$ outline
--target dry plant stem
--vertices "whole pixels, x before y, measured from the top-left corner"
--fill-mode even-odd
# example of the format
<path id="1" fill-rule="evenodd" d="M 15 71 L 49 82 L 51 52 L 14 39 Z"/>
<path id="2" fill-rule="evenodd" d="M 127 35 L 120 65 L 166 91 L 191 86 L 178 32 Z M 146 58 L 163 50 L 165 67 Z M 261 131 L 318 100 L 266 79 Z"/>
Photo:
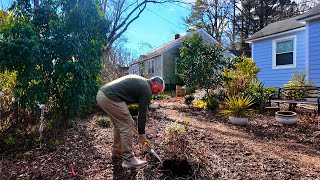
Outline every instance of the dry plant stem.
<path id="1" fill-rule="evenodd" d="M 3 156 L 2 159 L 0 161 L 0 177 L 2 173 L 2 168 Z"/>

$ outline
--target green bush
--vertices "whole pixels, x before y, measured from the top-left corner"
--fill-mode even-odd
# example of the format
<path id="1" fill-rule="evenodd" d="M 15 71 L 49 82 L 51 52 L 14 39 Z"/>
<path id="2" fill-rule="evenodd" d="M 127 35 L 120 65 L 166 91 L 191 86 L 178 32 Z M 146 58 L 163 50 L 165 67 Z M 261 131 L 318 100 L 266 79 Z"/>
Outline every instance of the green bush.
<path id="1" fill-rule="evenodd" d="M 14 97 L 16 101 L 15 106 L 20 110 L 26 110 L 29 114 L 37 116 L 39 113 L 38 102 L 50 106 L 50 117 L 48 117 L 56 126 L 69 124 L 69 121 L 79 116 L 84 115 L 90 111 L 95 102 L 95 96 L 101 84 L 100 80 L 102 65 L 101 58 L 105 42 L 106 42 L 110 22 L 105 19 L 98 7 L 98 2 L 94 0 L 70 1 L 41 1 L 41 5 L 36 8 L 32 6 L 31 1 L 23 0 L 13 6 L 10 10 L 10 17 L 8 23 L 1 27 L 0 42 L 0 72 L 7 70 L 11 72 L 16 72 L 16 76 L 14 92 Z M 48 101 L 51 97 L 52 101 L 50 105 Z"/>
<path id="2" fill-rule="evenodd" d="M 285 92 L 284 92 L 288 98 L 289 99 L 299 99 L 308 94 L 308 87 L 311 87 L 313 84 L 313 82 L 307 82 L 306 77 L 307 76 L 306 73 L 300 72 L 296 72 L 292 75 L 292 79 L 287 83 L 289 84 L 285 84 L 284 87 L 289 89 L 290 90 L 285 90 Z"/>
<path id="3" fill-rule="evenodd" d="M 98 119 L 94 122 L 98 125 L 98 126 L 107 128 L 111 126 L 112 124 L 112 122 L 110 118 L 106 117 L 102 117 Z"/>
<path id="4" fill-rule="evenodd" d="M 226 80 L 223 82 L 223 86 L 226 90 L 227 95 L 232 96 L 232 95 L 236 95 L 245 91 L 249 87 L 251 83 L 257 80 L 257 75 L 260 70 L 256 65 L 253 59 L 244 57 L 243 55 L 241 58 L 243 60 L 235 64 L 235 67 L 229 68 L 224 69 L 223 74 Z"/>
<path id="5" fill-rule="evenodd" d="M 222 82 L 222 75 L 221 73 L 226 64 L 226 60 L 223 55 L 224 51 L 222 47 L 216 44 L 208 43 L 203 40 L 202 36 L 195 34 L 186 38 L 182 43 L 182 45 L 179 50 L 180 56 L 177 60 L 176 64 L 177 68 L 177 74 L 181 79 L 187 87 L 193 87 L 201 89 L 209 89 L 221 84 Z"/>
<path id="6" fill-rule="evenodd" d="M 14 87 L 16 83 L 16 72 L 10 72 L 6 70 L 2 73 L 0 73 L 0 120 L 6 118 L 1 116 L 1 115 L 8 111 L 12 108 L 11 106 L 13 102 L 12 100 L 13 98 L 13 93 Z"/>
<path id="7" fill-rule="evenodd" d="M 217 98 L 213 97 L 208 97 L 210 98 L 206 99 L 206 105 L 207 109 L 214 111 L 215 110 L 218 108 L 219 108 L 219 100 Z"/>
<path id="8" fill-rule="evenodd" d="M 165 94 L 156 94 L 158 95 L 153 95 L 152 98 L 152 100 L 158 100 L 169 99 L 169 96 Z"/>
<path id="9" fill-rule="evenodd" d="M 14 145 L 16 143 L 16 139 L 13 137 L 11 137 L 13 136 L 9 134 L 7 137 L 6 136 L 4 140 L 7 145 Z"/>
<path id="10" fill-rule="evenodd" d="M 131 116 L 137 116 L 139 112 L 139 105 L 137 104 L 131 104 L 127 106 L 129 107 L 128 108 L 130 112 Z"/>
<path id="11" fill-rule="evenodd" d="M 270 86 L 266 87 L 263 86 L 262 82 L 253 82 L 255 83 L 251 83 L 249 87 L 243 94 L 247 96 L 251 96 L 254 100 L 254 105 L 253 103 L 252 108 L 261 111 L 265 110 L 264 109 L 268 104 L 269 99 L 270 95 L 274 93 L 276 90 L 276 88 Z"/>
<path id="12" fill-rule="evenodd" d="M 21 152 L 17 152 L 19 153 L 15 154 L 14 158 L 16 159 L 20 159 L 23 158 L 24 154 Z"/>
<path id="13" fill-rule="evenodd" d="M 52 150 L 53 152 L 60 143 L 60 141 L 58 139 L 54 138 L 50 138 L 47 142 L 46 147 L 47 150 L 51 152 Z"/>
<path id="14" fill-rule="evenodd" d="M 191 105 L 192 101 L 195 99 L 193 95 L 187 95 L 183 98 L 185 99 L 184 102 L 185 104 L 190 105 Z"/>

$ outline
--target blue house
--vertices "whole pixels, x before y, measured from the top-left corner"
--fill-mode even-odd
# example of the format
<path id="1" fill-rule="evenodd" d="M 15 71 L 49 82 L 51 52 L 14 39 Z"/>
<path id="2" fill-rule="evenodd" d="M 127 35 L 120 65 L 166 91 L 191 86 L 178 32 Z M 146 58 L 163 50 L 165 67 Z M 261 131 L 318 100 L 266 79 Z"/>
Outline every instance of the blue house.
<path id="1" fill-rule="evenodd" d="M 302 15 L 281 21 L 275 22 L 270 24 L 256 33 L 246 40 L 247 43 L 251 43 L 252 51 L 252 57 L 256 64 L 261 70 L 258 75 L 258 77 L 266 86 L 281 87 L 288 82 L 292 78 L 292 74 L 296 72 L 305 72 L 307 75 L 307 80 L 315 83 L 315 85 L 320 86 L 320 4 L 319 4 Z"/>

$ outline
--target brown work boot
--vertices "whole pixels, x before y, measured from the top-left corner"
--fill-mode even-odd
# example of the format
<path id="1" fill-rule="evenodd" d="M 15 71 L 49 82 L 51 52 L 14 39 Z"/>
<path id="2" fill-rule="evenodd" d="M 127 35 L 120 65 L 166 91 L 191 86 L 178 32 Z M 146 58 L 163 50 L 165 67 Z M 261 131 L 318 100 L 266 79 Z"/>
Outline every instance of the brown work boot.
<path id="1" fill-rule="evenodd" d="M 145 166 L 147 163 L 147 161 L 137 159 L 135 156 L 132 156 L 132 157 L 128 159 L 124 159 L 122 163 L 122 167 L 127 168 L 137 168 Z"/>

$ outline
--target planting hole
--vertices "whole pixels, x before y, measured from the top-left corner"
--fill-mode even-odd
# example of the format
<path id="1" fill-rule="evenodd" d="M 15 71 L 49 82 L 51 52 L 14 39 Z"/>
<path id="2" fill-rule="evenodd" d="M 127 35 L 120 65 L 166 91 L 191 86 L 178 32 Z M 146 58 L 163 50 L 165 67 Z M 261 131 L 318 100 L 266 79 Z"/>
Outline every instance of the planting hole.
<path id="1" fill-rule="evenodd" d="M 161 170 L 162 170 L 166 171 L 164 172 L 170 174 L 170 172 L 171 172 L 172 176 L 177 177 L 192 175 L 193 173 L 192 167 L 191 166 L 187 160 L 183 160 L 172 159 L 168 160 L 165 160 L 163 163 L 163 167 L 162 165 Z"/>

